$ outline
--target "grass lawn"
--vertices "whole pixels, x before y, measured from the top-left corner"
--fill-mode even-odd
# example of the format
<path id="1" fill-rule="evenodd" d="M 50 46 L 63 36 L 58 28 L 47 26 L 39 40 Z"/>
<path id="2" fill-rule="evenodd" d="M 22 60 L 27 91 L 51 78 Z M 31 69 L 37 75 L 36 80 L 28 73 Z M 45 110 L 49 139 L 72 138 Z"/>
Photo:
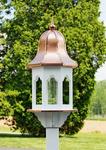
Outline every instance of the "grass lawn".
<path id="1" fill-rule="evenodd" d="M 80 133 L 73 136 L 64 136 L 60 138 L 60 150 L 106 150 L 106 134 L 98 133 L 94 132 L 96 133 Z M 40 150 L 45 150 L 45 138 L 41 138 L 27 137 L 23 137 L 19 135 L 2 134 L 0 134 L 0 147 L 5 147 L 10 148 L 8 147 L 17 148 L 27 148 L 31 150 L 35 150 L 33 149 Z"/>

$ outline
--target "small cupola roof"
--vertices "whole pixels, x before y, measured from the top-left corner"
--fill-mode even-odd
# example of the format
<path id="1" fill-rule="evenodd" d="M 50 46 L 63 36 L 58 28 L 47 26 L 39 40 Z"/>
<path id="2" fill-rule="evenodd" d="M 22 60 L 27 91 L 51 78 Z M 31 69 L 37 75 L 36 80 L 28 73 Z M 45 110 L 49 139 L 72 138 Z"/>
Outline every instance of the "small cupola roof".
<path id="1" fill-rule="evenodd" d="M 28 65 L 29 68 L 34 68 L 40 66 L 62 66 L 74 68 L 77 67 L 77 63 L 69 57 L 69 56 L 66 50 L 66 45 L 64 37 L 59 31 L 57 31 L 55 26 L 52 20 L 51 26 L 50 24 L 49 30 L 45 31 L 41 36 L 39 42 L 38 50 L 36 55 L 35 57 Z"/>

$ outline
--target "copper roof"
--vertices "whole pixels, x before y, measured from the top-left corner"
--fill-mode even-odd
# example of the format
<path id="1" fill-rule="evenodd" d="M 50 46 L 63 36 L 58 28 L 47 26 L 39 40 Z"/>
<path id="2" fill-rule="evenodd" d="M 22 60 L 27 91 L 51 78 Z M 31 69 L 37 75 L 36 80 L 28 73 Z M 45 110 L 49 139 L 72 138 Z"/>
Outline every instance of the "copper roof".
<path id="1" fill-rule="evenodd" d="M 38 51 L 35 57 L 28 65 L 29 68 L 33 68 L 39 66 L 62 66 L 74 68 L 77 67 L 77 63 L 69 57 L 69 56 L 66 50 L 66 45 L 64 37 L 60 32 L 56 30 L 55 26 L 52 21 L 52 23 L 49 28 L 49 30 L 45 31 L 41 36 L 39 42 Z"/>

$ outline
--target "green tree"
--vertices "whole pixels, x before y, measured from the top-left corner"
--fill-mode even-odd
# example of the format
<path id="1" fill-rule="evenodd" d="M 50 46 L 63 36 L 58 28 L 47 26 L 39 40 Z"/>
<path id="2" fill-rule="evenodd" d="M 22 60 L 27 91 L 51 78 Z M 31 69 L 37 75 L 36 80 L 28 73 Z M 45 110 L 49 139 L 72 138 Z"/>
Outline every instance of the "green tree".
<path id="1" fill-rule="evenodd" d="M 106 115 L 106 80 L 102 80 L 104 81 L 100 81 L 96 83 L 94 91 L 90 99 L 91 99 L 90 106 L 90 111 L 91 115 L 99 115 L 103 116 Z"/>
<path id="2" fill-rule="evenodd" d="M 6 54 L 7 49 L 6 44 L 6 39 L 5 41 L 6 35 L 2 33 L 0 33 L 0 91 L 2 91 L 4 84 L 5 81 L 3 76 L 4 68 L 4 57 Z"/>
<path id="3" fill-rule="evenodd" d="M 32 133 L 37 135 L 44 132 L 43 128 L 41 126 L 38 121 L 33 114 L 26 113 L 26 110 L 31 107 L 31 72 L 27 70 L 27 65 L 30 61 L 34 57 L 37 50 L 38 42 L 40 36 L 48 27 L 48 25 L 51 21 L 53 15 L 57 29 L 61 31 L 65 37 L 67 45 L 67 50 L 69 54 L 73 59 L 77 61 L 79 65 L 77 69 L 74 70 L 74 105 L 79 111 L 69 116 L 62 129 L 67 133 L 71 134 L 79 131 L 83 124 L 83 121 L 86 117 L 88 109 L 89 99 L 93 90 L 95 81 L 94 80 L 94 75 L 96 71 L 105 60 L 106 48 L 105 29 L 103 25 L 98 19 L 100 14 L 99 9 L 99 0 L 79 0 L 76 6 L 73 5 L 73 1 L 65 0 L 45 0 L 23 0 L 13 0 L 9 7 L 14 7 L 15 11 L 14 19 L 5 21 L 2 26 L 2 32 L 7 33 L 7 40 L 6 38 L 8 49 L 6 54 L 4 57 L 4 72 L 2 75 L 5 80 L 4 91 L 9 90 L 16 90 L 20 93 L 17 100 L 14 104 L 14 114 L 17 128 L 20 128 L 23 132 L 26 130 Z"/>

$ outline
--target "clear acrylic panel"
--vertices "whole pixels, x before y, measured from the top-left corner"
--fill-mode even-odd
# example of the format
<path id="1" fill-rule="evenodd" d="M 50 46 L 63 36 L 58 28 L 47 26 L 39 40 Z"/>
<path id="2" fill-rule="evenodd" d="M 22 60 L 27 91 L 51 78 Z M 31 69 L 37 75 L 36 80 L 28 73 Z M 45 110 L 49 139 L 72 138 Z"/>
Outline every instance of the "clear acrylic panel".
<path id="1" fill-rule="evenodd" d="M 65 78 L 63 82 L 63 104 L 69 104 L 69 82 L 67 78 L 65 76 Z"/>
<path id="2" fill-rule="evenodd" d="M 42 82 L 40 78 L 38 78 L 38 80 L 36 82 L 36 104 L 40 104 L 38 105 L 42 104 Z"/>
<path id="3" fill-rule="evenodd" d="M 58 85 L 58 84 L 56 80 L 54 79 L 56 78 L 50 78 L 52 79 L 48 80 L 47 86 L 48 84 L 48 104 L 57 104 L 57 91 L 58 87 L 57 89 Z"/>

